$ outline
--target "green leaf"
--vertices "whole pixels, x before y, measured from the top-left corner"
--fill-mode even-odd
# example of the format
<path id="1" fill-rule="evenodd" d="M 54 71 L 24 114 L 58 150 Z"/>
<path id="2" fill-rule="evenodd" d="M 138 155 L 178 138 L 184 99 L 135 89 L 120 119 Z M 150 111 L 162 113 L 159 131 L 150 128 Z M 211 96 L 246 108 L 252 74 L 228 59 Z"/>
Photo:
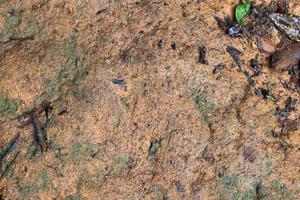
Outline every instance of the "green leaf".
<path id="1" fill-rule="evenodd" d="M 244 3 L 242 3 L 236 6 L 235 12 L 235 16 L 236 20 L 239 24 L 243 25 L 244 22 L 243 21 L 245 17 L 246 16 L 250 14 L 251 10 L 251 8 L 252 4 L 250 0 L 248 0 Z"/>

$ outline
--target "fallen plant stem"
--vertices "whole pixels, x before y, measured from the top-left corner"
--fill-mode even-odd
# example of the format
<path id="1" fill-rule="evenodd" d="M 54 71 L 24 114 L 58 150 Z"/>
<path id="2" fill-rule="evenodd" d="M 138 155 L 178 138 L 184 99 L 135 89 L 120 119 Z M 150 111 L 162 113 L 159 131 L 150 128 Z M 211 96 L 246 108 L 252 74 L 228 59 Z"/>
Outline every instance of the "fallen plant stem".
<path id="1" fill-rule="evenodd" d="M 12 139 L 9 145 L 8 144 L 6 148 L 3 148 L 5 149 L 1 152 L 0 159 L 0 165 L 1 165 L 3 161 L 8 155 L 8 154 L 12 152 L 16 146 L 18 142 L 20 134 L 19 133 L 13 138 L 15 139 Z"/>
<path id="2" fill-rule="evenodd" d="M 260 89 L 256 87 L 255 83 L 253 79 L 242 64 L 240 59 L 239 56 L 241 52 L 237 49 L 236 48 L 231 46 L 227 46 L 227 51 L 233 59 L 235 63 L 243 73 L 245 76 L 249 85 L 252 87 L 257 95 L 262 95 L 262 93 Z"/>
<path id="3" fill-rule="evenodd" d="M 11 167 L 18 157 L 20 155 L 21 151 L 18 151 L 14 156 L 8 163 L 5 167 L 5 169 L 3 171 L 0 175 L 0 182 L 4 176 L 10 167 Z"/>
<path id="4" fill-rule="evenodd" d="M 45 152 L 47 150 L 47 146 L 46 139 L 45 135 L 39 120 L 38 117 L 34 116 L 32 120 L 32 122 L 34 129 L 34 138 L 37 143 L 41 148 L 42 152 Z"/>

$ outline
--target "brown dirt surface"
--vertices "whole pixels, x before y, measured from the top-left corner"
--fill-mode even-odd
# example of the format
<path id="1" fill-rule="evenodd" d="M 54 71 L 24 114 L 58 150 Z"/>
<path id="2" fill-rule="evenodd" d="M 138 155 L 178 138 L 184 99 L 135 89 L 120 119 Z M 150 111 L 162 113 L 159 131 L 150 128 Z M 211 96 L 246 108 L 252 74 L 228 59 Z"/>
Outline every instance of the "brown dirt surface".
<path id="1" fill-rule="evenodd" d="M 212 1 L 110 0 L 75 0 L 71 1 L 59 0 L 0 0 L 0 137 L 1 157 L 5 148 L 16 135 L 20 134 L 17 145 L 1 162 L 0 199 L 129 199 L 277 199 L 300 199 L 300 131 L 295 123 L 299 123 L 299 91 L 291 81 L 288 72 L 275 72 L 268 67 L 268 54 L 257 49 L 254 38 L 239 37 L 233 38 L 225 34 L 217 25 L 214 16 L 230 15 L 238 0 Z M 229 45 L 240 49 L 242 63 L 250 73 L 249 60 L 259 54 L 259 61 L 262 66 L 262 72 L 253 78 L 257 87 L 268 89 L 269 93 L 276 98 L 277 102 L 257 96 L 225 48 Z M 45 102 L 50 102 L 53 108 L 47 121 L 43 111 L 36 114 L 47 136 L 48 149 L 45 153 L 33 142 L 34 129 L 30 123 L 21 127 L 16 127 L 17 117 L 26 112 L 39 108 Z M 281 123 L 276 110 L 285 108 L 285 103 L 290 96 L 293 103 L 286 121 Z M 300 5 L 298 0 L 289 0 L 288 4 L 290 13 L 299 15 Z M 198 63 L 198 49 L 206 46 L 206 64 Z M 279 32 L 273 27 L 274 41 L 278 42 Z M 213 71 L 216 64 L 224 64 L 224 68 Z M 294 122 L 283 131 L 282 123 Z M 125 80 L 120 84 L 112 83 L 115 78 Z"/>

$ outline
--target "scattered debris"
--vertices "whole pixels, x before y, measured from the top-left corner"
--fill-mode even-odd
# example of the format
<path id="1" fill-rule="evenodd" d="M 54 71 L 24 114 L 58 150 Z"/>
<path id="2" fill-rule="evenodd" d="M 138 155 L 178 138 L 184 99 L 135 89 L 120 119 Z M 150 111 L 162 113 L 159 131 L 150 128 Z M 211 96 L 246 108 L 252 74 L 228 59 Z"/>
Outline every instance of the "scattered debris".
<path id="1" fill-rule="evenodd" d="M 234 12 L 235 16 L 235 20 L 230 19 L 227 15 L 223 20 L 215 15 L 214 17 L 218 24 L 221 29 L 227 34 L 232 37 L 243 36 L 250 38 L 257 35 L 261 36 L 265 36 L 269 35 L 272 31 L 273 23 L 279 28 L 285 32 L 286 32 L 289 37 L 297 42 L 300 38 L 299 33 L 299 21 L 300 21 L 298 16 L 287 15 L 281 13 L 288 13 L 288 7 L 285 1 L 271 1 L 269 5 L 259 4 L 252 4 L 252 1 L 246 0 L 236 6 Z M 296 34 L 298 30 L 298 35 Z"/>
<path id="2" fill-rule="evenodd" d="M 1 165 L 3 161 L 7 156 L 10 153 L 14 150 L 17 145 L 19 140 L 20 134 L 17 134 L 11 141 L 4 149 L 0 154 L 0 165 Z"/>
<path id="3" fill-rule="evenodd" d="M 217 22 L 219 27 L 227 34 L 232 37 L 236 37 L 241 35 L 242 33 L 242 27 L 238 24 L 237 23 L 232 21 L 229 16 L 225 16 L 223 20 L 217 16 L 214 16 L 214 17 Z"/>
<path id="4" fill-rule="evenodd" d="M 244 159 L 249 161 L 250 162 L 254 162 L 255 158 L 256 160 L 255 152 L 256 152 L 254 148 L 252 147 L 245 147 L 243 153 Z"/>
<path id="5" fill-rule="evenodd" d="M 178 192 L 183 193 L 186 191 L 184 187 L 181 183 L 180 181 L 176 181 L 175 184 L 176 188 Z"/>
<path id="6" fill-rule="evenodd" d="M 256 58 L 252 58 L 250 61 L 250 66 L 253 71 L 254 71 L 254 75 L 257 75 L 255 76 L 259 75 L 262 69 L 261 70 L 261 66 L 258 61 L 258 54 L 254 57 Z"/>
<path id="7" fill-rule="evenodd" d="M 202 150 L 201 156 L 203 159 L 211 164 L 213 164 L 215 161 L 215 159 L 212 153 L 209 151 L 207 145 L 203 151 Z"/>
<path id="8" fill-rule="evenodd" d="M 53 108 L 50 104 L 48 105 L 46 105 L 44 109 L 45 113 L 46 121 L 50 120 L 49 119 L 49 114 L 52 112 Z"/>
<path id="9" fill-rule="evenodd" d="M 156 158 L 155 157 L 155 156 L 157 152 L 160 147 L 160 140 L 156 138 L 152 141 L 151 141 L 149 149 L 149 151 L 148 155 L 150 159 Z"/>
<path id="10" fill-rule="evenodd" d="M 171 45 L 172 50 L 176 50 L 176 43 L 174 41 Z"/>
<path id="11" fill-rule="evenodd" d="M 148 158 L 150 161 L 154 161 L 157 160 L 157 155 L 158 151 L 162 148 L 166 148 L 168 146 L 172 131 L 170 130 L 168 131 L 151 141 L 148 152 Z"/>
<path id="12" fill-rule="evenodd" d="M 140 83 L 141 93 L 144 95 L 147 90 L 147 84 L 143 79 Z"/>
<path id="13" fill-rule="evenodd" d="M 37 116 L 33 116 L 32 121 L 32 122 L 34 129 L 34 136 L 35 140 L 40 147 L 43 152 L 47 151 L 48 145 L 46 141 L 46 137 L 39 120 Z"/>
<path id="14" fill-rule="evenodd" d="M 276 51 L 276 48 L 274 44 L 268 37 L 264 36 L 258 36 L 257 39 L 257 47 L 268 53 L 272 53 Z"/>
<path id="15" fill-rule="evenodd" d="M 289 97 L 285 100 L 285 107 L 282 109 L 281 110 L 278 106 L 275 113 L 278 118 L 279 123 L 280 125 L 280 129 L 279 133 L 273 132 L 273 135 L 276 137 L 281 137 L 288 134 L 289 131 L 295 131 L 299 129 L 300 125 L 300 116 L 295 117 L 297 118 L 291 119 L 290 116 L 292 111 L 294 111 L 294 107 L 297 101 L 296 99 L 291 99 L 293 98 Z"/>
<path id="16" fill-rule="evenodd" d="M 225 66 L 225 64 L 221 63 L 213 66 L 214 68 L 213 69 L 213 73 L 216 73 L 217 70 L 220 70 L 224 68 Z"/>
<path id="17" fill-rule="evenodd" d="M 276 26 L 278 28 L 286 34 L 290 39 L 300 42 L 300 16 L 290 15 L 278 13 L 273 13 L 269 15 L 269 16 L 272 21 Z"/>
<path id="18" fill-rule="evenodd" d="M 157 45 L 159 49 L 162 49 L 163 45 L 163 41 L 164 40 L 160 39 Z"/>
<path id="19" fill-rule="evenodd" d="M 296 65 L 292 67 L 289 71 L 289 73 L 291 76 L 291 81 L 295 83 L 296 87 L 300 87 L 300 62 L 299 65 Z"/>
<path id="20" fill-rule="evenodd" d="M 108 3 L 107 5 L 100 7 L 99 10 L 94 14 L 98 15 L 103 12 L 107 10 L 109 7 Z"/>
<path id="21" fill-rule="evenodd" d="M 238 122 L 243 125 L 246 125 L 246 123 L 244 119 L 243 119 L 241 115 L 241 111 L 240 108 L 237 108 L 236 111 L 236 117 Z"/>
<path id="22" fill-rule="evenodd" d="M 271 101 L 276 102 L 277 101 L 276 98 L 271 95 L 270 96 L 269 90 L 263 88 L 259 88 L 264 99 L 270 99 Z"/>
<path id="23" fill-rule="evenodd" d="M 255 86 L 255 83 L 253 79 L 250 75 L 246 70 L 243 65 L 242 65 L 239 57 L 241 53 L 239 50 L 234 47 L 231 46 L 227 46 L 227 51 L 231 56 L 236 64 L 237 64 L 239 68 L 244 74 L 247 79 L 247 81 L 249 84 L 250 85 L 254 88 L 255 92 L 257 95 L 261 95 L 261 93 L 260 89 Z"/>
<path id="24" fill-rule="evenodd" d="M 126 82 L 122 79 L 113 79 L 112 82 L 113 84 L 120 85 L 124 85 L 125 83 Z"/>
<path id="25" fill-rule="evenodd" d="M 256 5 L 252 5 L 251 13 L 248 18 L 247 23 L 243 28 L 243 32 L 246 32 L 245 36 L 249 37 L 262 36 L 269 36 L 269 32 L 270 34 L 273 30 L 273 24 L 268 17 L 269 14 L 273 13 L 275 9 L 276 9 L 274 4 L 273 6 L 273 0 L 269 5 L 264 4 Z"/>
<path id="26" fill-rule="evenodd" d="M 278 107 L 277 106 L 275 114 L 279 116 L 287 116 L 289 113 L 290 112 L 294 110 L 294 106 L 296 102 L 294 99 L 293 101 L 291 97 L 288 97 L 285 101 L 285 108 L 281 109 Z"/>
<path id="27" fill-rule="evenodd" d="M 227 34 L 229 30 L 230 26 L 231 28 L 232 22 L 229 16 L 225 16 L 223 20 L 217 16 L 214 16 L 214 17 L 217 22 L 219 27 Z"/>
<path id="28" fill-rule="evenodd" d="M 63 115 L 67 113 L 68 113 L 68 108 L 66 107 L 62 109 L 58 114 L 59 115 Z"/>
<path id="29" fill-rule="evenodd" d="M 198 58 L 198 63 L 202 64 L 206 64 L 207 66 L 208 62 L 206 59 L 206 54 L 207 50 L 205 46 L 203 45 L 199 47 L 198 50 L 199 55 Z"/>
<path id="30" fill-rule="evenodd" d="M 287 120 L 286 124 L 285 124 L 287 131 L 297 131 L 299 129 L 300 125 L 300 117 L 295 118 L 297 119 L 291 119 Z"/>
<path id="31" fill-rule="evenodd" d="M 290 97 L 288 97 L 285 102 L 285 106 L 284 111 L 286 112 L 290 112 L 294 110 L 294 107 L 296 103 L 297 102 Z"/>
<path id="32" fill-rule="evenodd" d="M 20 154 L 22 152 L 18 151 L 14 154 L 14 155 L 12 159 L 10 160 L 9 160 L 4 169 L 1 170 L 0 175 L 0 182 L 1 180 L 4 176 L 8 170 L 9 169 L 10 169 L 12 165 L 16 160 Z"/>

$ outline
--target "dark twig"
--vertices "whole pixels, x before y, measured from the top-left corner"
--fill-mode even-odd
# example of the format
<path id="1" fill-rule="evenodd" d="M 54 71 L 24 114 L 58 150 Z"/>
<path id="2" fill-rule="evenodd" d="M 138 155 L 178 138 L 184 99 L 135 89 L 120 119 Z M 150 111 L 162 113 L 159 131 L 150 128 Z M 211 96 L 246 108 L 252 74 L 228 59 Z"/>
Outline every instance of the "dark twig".
<path id="1" fill-rule="evenodd" d="M 38 117 L 34 116 L 32 120 L 32 122 L 34 129 L 34 136 L 35 140 L 37 143 L 41 148 L 44 153 L 47 149 L 47 145 L 46 138 L 44 132 L 42 128 L 39 120 Z"/>
<path id="2" fill-rule="evenodd" d="M 7 145 L 7 147 L 1 152 L 0 159 L 0 165 L 1 165 L 3 161 L 8 155 L 10 153 L 14 150 L 17 145 L 17 144 L 19 140 L 19 136 L 21 135 L 17 134 L 13 140 L 12 139 L 9 145 Z"/>
<path id="3" fill-rule="evenodd" d="M 203 64 L 208 64 L 208 61 L 206 59 L 206 54 L 207 50 L 205 46 L 203 45 L 199 47 L 198 50 L 198 55 L 199 53 L 198 58 L 198 63 Z"/>
<path id="4" fill-rule="evenodd" d="M 260 89 L 256 87 L 255 83 L 253 79 L 250 75 L 246 70 L 243 65 L 242 65 L 239 57 L 241 53 L 239 50 L 234 47 L 230 46 L 227 46 L 227 51 L 231 56 L 236 64 L 243 73 L 247 79 L 247 81 L 252 88 L 254 88 L 255 93 L 258 95 L 262 95 L 262 93 Z"/>
<path id="5" fill-rule="evenodd" d="M 9 161 L 5 168 L 0 175 L 0 182 L 8 170 L 12 165 L 15 161 L 21 152 L 22 151 L 17 151 L 19 152 L 15 153 L 14 157 Z"/>

